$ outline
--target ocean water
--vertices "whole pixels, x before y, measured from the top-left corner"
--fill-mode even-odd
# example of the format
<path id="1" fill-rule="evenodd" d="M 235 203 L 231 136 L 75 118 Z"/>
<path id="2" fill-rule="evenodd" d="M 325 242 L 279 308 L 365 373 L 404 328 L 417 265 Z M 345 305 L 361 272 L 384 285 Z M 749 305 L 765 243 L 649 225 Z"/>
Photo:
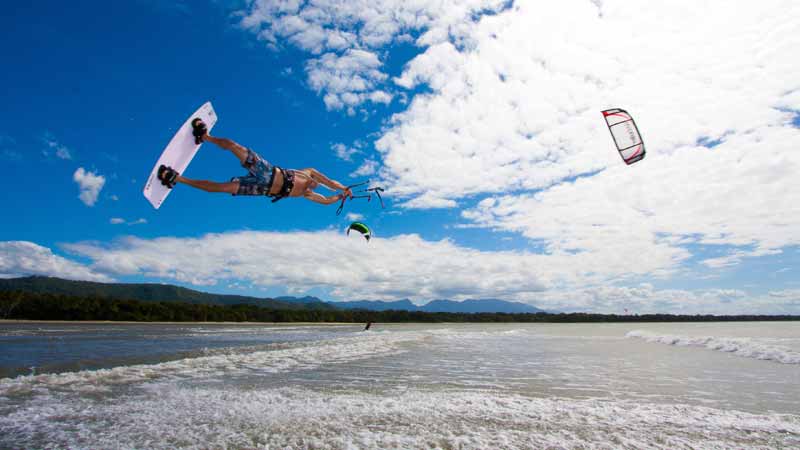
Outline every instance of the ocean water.
<path id="1" fill-rule="evenodd" d="M 800 322 L 775 323 L 543 324 L 376 324 L 366 333 L 362 325 L 186 324 L 124 324 L 0 323 L 0 448 L 72 449 L 213 448 L 237 449 L 334 448 L 526 449 L 531 448 L 800 448 Z"/>

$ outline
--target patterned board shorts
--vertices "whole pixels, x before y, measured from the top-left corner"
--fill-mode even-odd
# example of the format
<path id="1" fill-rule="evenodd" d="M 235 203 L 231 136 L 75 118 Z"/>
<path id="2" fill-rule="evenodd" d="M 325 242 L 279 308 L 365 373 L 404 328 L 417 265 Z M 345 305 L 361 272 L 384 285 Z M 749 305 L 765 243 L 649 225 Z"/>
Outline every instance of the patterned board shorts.
<path id="1" fill-rule="evenodd" d="M 238 190 L 234 195 L 248 195 L 252 196 L 261 195 L 268 195 L 273 182 L 274 172 L 274 167 L 256 153 L 249 148 L 246 159 L 241 165 L 249 171 L 248 175 L 232 178 L 231 181 L 239 181 L 239 186 Z"/>

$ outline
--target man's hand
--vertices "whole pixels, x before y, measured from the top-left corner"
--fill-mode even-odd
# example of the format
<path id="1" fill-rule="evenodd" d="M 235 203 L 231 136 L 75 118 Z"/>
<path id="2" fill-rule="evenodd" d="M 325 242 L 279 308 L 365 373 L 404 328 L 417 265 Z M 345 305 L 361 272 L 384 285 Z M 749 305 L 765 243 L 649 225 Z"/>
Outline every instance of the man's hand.
<path id="1" fill-rule="evenodd" d="M 352 198 L 353 195 L 351 190 L 349 187 L 345 187 L 342 193 L 339 195 L 341 195 L 340 199 L 341 198 L 347 197 Z"/>

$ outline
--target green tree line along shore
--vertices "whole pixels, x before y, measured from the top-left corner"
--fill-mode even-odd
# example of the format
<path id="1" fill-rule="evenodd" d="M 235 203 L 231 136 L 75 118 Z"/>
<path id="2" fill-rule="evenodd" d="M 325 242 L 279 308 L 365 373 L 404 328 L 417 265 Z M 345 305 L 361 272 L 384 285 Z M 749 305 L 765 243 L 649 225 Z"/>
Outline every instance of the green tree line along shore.
<path id="1" fill-rule="evenodd" d="M 571 322 L 618 322 L 773 321 L 800 320 L 800 316 L 782 315 L 741 315 L 733 316 L 656 314 L 626 315 L 582 313 L 546 313 L 524 314 L 492 313 L 434 313 L 392 310 L 387 311 L 314 309 L 295 310 L 266 308 L 250 304 L 226 305 L 197 304 L 178 302 L 163 302 L 128 300 L 21 292 L 0 292 L 0 319 L 13 320 L 114 321 L 164 322 L 338 322 L 353 323 L 376 322 Z"/>

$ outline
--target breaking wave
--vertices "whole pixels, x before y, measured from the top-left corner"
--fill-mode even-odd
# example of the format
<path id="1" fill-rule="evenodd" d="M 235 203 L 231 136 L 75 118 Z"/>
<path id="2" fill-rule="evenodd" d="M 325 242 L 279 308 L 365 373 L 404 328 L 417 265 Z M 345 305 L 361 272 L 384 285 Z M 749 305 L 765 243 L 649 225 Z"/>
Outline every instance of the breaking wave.
<path id="1" fill-rule="evenodd" d="M 800 352 L 794 351 L 786 347 L 762 340 L 750 338 L 719 337 L 709 336 L 688 336 L 661 334 L 639 330 L 627 332 L 626 337 L 643 339 L 648 342 L 678 346 L 701 347 L 711 350 L 730 353 L 743 357 L 773 361 L 785 364 L 800 364 Z"/>

